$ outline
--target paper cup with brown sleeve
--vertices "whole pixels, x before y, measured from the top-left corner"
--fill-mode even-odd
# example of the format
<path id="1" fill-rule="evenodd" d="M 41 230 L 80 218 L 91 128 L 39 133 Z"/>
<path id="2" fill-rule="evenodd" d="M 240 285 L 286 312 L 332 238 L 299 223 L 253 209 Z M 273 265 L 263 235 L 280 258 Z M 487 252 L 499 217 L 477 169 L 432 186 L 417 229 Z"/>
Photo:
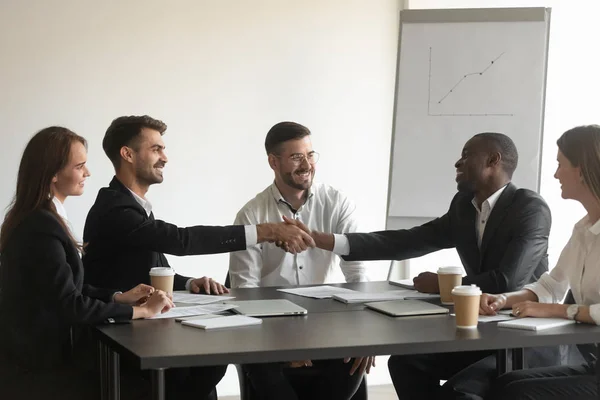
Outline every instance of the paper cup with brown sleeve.
<path id="1" fill-rule="evenodd" d="M 476 285 L 472 285 L 468 286 L 457 286 L 452 291 L 452 295 L 454 299 L 454 307 L 456 318 L 456 324 L 457 328 L 466 329 L 470 329 L 477 328 L 479 313 L 480 299 L 482 292 Z"/>
<path id="2" fill-rule="evenodd" d="M 175 271 L 171 268 L 161 267 L 154 267 L 156 268 L 151 268 L 150 273 L 151 286 L 152 286 L 157 290 L 161 290 L 167 293 L 173 294 L 173 292 Z"/>
<path id="3" fill-rule="evenodd" d="M 437 272 L 440 292 L 440 296 L 442 304 L 448 305 L 453 304 L 452 292 L 453 288 L 462 284 L 462 274 L 463 270 L 461 267 L 451 266 L 446 266 L 444 267 L 440 267 Z"/>

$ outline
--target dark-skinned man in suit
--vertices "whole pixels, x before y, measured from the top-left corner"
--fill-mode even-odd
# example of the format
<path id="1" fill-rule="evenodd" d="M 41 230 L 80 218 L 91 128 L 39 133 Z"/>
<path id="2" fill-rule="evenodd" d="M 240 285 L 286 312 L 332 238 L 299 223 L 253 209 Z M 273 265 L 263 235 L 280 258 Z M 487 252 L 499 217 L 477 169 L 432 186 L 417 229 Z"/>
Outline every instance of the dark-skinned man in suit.
<path id="1" fill-rule="evenodd" d="M 518 161 L 518 153 L 513 141 L 504 134 L 487 132 L 476 135 L 465 144 L 460 158 L 455 164 L 458 193 L 454 197 L 446 214 L 424 225 L 402 230 L 336 235 L 311 232 L 317 247 L 334 251 L 346 260 L 402 260 L 417 257 L 446 248 L 456 248 L 466 273 L 462 283 L 466 285 L 476 284 L 485 292 L 496 293 L 520 289 L 523 285 L 536 281 L 548 268 L 547 250 L 551 221 L 550 210 L 541 196 L 530 190 L 518 188 L 510 182 Z M 401 356 L 391 356 L 388 365 L 399 399 L 481 399 L 495 375 L 495 361 L 490 351 Z M 421 292 L 439 293 L 437 273 L 425 272 L 414 278 L 414 287 Z M 528 358 L 530 365 L 547 365 L 556 362 L 555 351 L 541 351 Z M 440 380 L 448 381 L 440 387 Z"/>

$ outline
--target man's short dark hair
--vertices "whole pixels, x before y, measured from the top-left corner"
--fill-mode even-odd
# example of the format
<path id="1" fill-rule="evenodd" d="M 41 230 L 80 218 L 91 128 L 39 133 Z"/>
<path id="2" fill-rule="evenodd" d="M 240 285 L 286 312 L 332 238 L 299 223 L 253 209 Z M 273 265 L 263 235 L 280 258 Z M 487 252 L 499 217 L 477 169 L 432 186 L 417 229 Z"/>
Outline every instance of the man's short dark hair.
<path id="1" fill-rule="evenodd" d="M 280 152 L 281 144 L 287 141 L 301 139 L 311 134 L 310 130 L 306 127 L 300 124 L 293 122 L 280 122 L 272 127 L 267 134 L 265 142 L 265 147 L 267 154 L 277 154 Z"/>
<path id="2" fill-rule="evenodd" d="M 159 132 L 162 136 L 167 129 L 167 125 L 162 121 L 154 119 L 147 115 L 141 116 L 124 116 L 114 119 L 106 132 L 102 143 L 104 151 L 113 164 L 115 168 L 119 168 L 121 159 L 120 151 L 123 146 L 129 146 L 135 148 L 137 145 L 136 141 L 141 133 L 143 128 L 153 129 Z"/>
<path id="3" fill-rule="evenodd" d="M 491 132 L 483 132 L 474 136 L 484 139 L 488 144 L 492 146 L 493 151 L 497 151 L 501 154 L 502 166 L 509 178 L 511 178 L 518 165 L 518 151 L 513 141 L 507 136 L 501 133 Z"/>

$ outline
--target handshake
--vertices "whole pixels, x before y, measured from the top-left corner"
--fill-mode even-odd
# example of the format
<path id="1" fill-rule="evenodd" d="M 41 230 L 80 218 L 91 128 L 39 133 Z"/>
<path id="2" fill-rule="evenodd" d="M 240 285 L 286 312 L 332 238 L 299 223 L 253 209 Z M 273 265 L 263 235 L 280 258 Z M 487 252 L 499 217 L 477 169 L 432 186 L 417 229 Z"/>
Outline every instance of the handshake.
<path id="1" fill-rule="evenodd" d="M 258 243 L 267 242 L 274 243 L 285 251 L 293 254 L 297 254 L 309 248 L 317 247 L 315 240 L 318 233 L 310 231 L 306 225 L 299 221 L 283 216 L 284 223 L 267 223 L 257 225 Z"/>

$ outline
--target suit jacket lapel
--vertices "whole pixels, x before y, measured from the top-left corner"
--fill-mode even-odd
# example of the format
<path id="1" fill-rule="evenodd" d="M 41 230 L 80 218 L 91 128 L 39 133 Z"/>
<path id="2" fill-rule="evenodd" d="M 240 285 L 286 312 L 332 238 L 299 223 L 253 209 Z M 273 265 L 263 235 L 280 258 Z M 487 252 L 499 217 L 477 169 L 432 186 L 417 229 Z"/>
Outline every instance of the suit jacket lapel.
<path id="1" fill-rule="evenodd" d="M 460 218 L 462 222 L 465 240 L 465 254 L 471 262 L 463 263 L 468 275 L 479 272 L 471 269 L 479 267 L 480 253 L 477 241 L 476 232 L 476 211 L 470 200 L 465 202 L 463 211 L 464 218 Z"/>
<path id="2" fill-rule="evenodd" d="M 512 203 L 516 187 L 513 183 L 509 183 L 498 199 L 494 207 L 486 224 L 482 241 L 480 254 L 482 258 L 492 237 L 506 214 L 507 209 Z"/>

